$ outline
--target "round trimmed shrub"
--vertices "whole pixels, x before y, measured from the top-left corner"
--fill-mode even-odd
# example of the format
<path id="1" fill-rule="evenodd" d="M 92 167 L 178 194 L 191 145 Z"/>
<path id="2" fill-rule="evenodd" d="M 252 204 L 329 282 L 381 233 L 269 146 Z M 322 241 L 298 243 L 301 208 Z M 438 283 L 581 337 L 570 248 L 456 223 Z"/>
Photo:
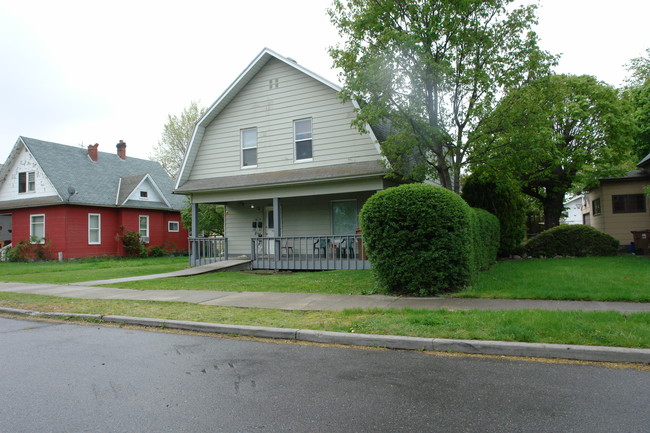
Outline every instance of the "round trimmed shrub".
<path id="1" fill-rule="evenodd" d="M 577 257 L 590 256 L 609 256 L 614 255 L 618 252 L 619 246 L 619 241 L 613 237 L 590 226 L 584 225 L 561 225 L 545 231 L 529 241 L 525 246 L 526 253 L 531 256 L 536 257 L 573 256 Z"/>
<path id="2" fill-rule="evenodd" d="M 379 285 L 391 293 L 425 296 L 462 289 L 469 283 L 472 276 L 473 260 L 472 255 L 471 208 L 460 196 L 444 188 L 425 184 L 409 184 L 380 191 L 366 201 L 359 216 L 368 257 Z"/>

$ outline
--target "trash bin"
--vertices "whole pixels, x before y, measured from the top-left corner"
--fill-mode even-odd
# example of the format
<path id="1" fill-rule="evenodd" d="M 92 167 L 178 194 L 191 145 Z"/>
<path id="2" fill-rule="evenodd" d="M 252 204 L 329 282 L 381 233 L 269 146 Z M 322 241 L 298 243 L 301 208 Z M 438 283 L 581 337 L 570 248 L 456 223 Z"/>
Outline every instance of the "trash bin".
<path id="1" fill-rule="evenodd" d="M 635 253 L 639 255 L 647 255 L 650 253 L 649 249 L 650 245 L 650 230 L 644 230 L 640 231 L 631 231 L 634 237 Z"/>

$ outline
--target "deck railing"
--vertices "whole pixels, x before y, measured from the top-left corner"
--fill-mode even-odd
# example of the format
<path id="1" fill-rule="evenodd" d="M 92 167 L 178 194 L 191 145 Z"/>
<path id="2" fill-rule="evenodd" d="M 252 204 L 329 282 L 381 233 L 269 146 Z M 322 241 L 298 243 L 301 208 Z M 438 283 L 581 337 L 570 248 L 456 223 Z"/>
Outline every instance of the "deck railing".
<path id="1" fill-rule="evenodd" d="M 370 269 L 370 264 L 367 259 L 362 236 L 358 235 L 345 235 L 341 236 L 323 235 L 321 236 L 274 237 L 260 237 L 251 239 L 251 256 L 253 269 L 313 270 L 356 269 Z"/>
<path id="2" fill-rule="evenodd" d="M 190 265 L 192 267 L 223 261 L 228 259 L 228 238 L 201 237 L 188 237 Z"/>

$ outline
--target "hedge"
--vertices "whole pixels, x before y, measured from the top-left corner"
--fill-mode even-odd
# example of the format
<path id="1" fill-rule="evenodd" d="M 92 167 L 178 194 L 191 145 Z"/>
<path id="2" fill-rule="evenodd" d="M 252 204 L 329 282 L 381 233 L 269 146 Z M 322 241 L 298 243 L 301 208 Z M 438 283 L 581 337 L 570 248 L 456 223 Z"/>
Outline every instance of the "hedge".
<path id="1" fill-rule="evenodd" d="M 525 246 L 526 253 L 531 256 L 538 257 L 572 256 L 576 257 L 591 256 L 607 256 L 614 255 L 618 252 L 619 246 L 619 240 L 590 226 L 584 225 L 561 225 L 545 231 L 529 241 Z"/>
<path id="2" fill-rule="evenodd" d="M 500 245 L 500 224 L 497 217 L 484 209 L 476 208 L 472 208 L 473 217 L 472 221 L 474 268 L 472 273 L 476 273 L 488 269 L 496 260 Z"/>
<path id="3" fill-rule="evenodd" d="M 482 242 L 484 233 L 490 233 L 490 240 L 494 234 L 494 220 L 480 211 L 473 211 L 460 196 L 444 188 L 422 184 L 409 184 L 380 191 L 367 200 L 360 213 L 360 221 L 367 253 L 379 286 L 392 293 L 427 296 L 461 289 L 470 283 L 472 277 L 479 270 L 495 259 L 487 257 L 491 254 L 495 255 L 494 244 L 484 250 L 477 251 L 473 243 Z"/>

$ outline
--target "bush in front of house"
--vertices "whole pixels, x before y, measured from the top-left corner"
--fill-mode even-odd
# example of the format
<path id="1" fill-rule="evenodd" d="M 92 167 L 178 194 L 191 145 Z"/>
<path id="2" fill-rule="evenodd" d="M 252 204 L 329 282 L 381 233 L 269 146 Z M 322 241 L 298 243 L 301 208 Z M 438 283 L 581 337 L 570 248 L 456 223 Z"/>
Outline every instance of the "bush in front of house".
<path id="1" fill-rule="evenodd" d="M 472 210 L 460 196 L 444 188 L 425 184 L 409 184 L 380 191 L 366 201 L 359 216 L 367 253 L 378 284 L 390 293 L 424 296 L 458 290 L 470 283 L 474 267 L 472 252 L 473 242 L 471 224 Z"/>
<path id="2" fill-rule="evenodd" d="M 525 223 L 526 216 L 525 207 L 525 201 L 517 187 L 502 181 L 487 180 L 478 174 L 472 174 L 465 181 L 463 185 L 462 197 L 473 207 L 484 209 L 496 216 L 500 225 L 500 242 L 498 256 L 506 257 L 517 252 L 521 248 L 525 235 L 526 228 Z"/>
<path id="3" fill-rule="evenodd" d="M 619 243 L 617 239 L 590 226 L 584 225 L 561 225 L 545 231 L 529 241 L 525 246 L 526 253 L 533 257 L 544 257 L 567 256 L 581 257 L 586 256 L 608 256 L 615 255 L 618 251 L 619 247 Z"/>
<path id="4" fill-rule="evenodd" d="M 497 217 L 484 209 L 476 208 L 471 208 L 472 214 L 472 222 L 471 226 L 473 241 L 473 273 L 475 273 L 488 269 L 496 260 L 500 245 L 500 223 Z"/>
<path id="5" fill-rule="evenodd" d="M 50 260 L 52 259 L 52 253 L 50 247 L 51 243 L 48 239 L 41 242 L 36 238 L 29 241 L 20 241 L 14 246 L 7 251 L 7 260 L 11 262 L 41 261 Z"/>

